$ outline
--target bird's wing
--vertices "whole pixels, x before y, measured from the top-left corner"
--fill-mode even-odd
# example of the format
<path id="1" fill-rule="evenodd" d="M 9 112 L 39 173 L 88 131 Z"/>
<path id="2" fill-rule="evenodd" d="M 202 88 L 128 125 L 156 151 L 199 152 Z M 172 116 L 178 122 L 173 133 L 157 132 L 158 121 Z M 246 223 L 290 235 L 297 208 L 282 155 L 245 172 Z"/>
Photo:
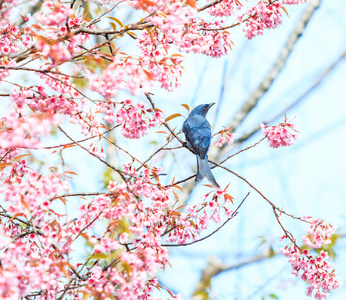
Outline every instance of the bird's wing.
<path id="1" fill-rule="evenodd" d="M 203 159 L 204 159 L 208 151 L 211 139 L 211 132 L 210 125 L 206 119 L 202 117 L 193 117 L 189 118 L 184 122 L 182 130 L 186 137 L 186 139 L 194 151 Z"/>

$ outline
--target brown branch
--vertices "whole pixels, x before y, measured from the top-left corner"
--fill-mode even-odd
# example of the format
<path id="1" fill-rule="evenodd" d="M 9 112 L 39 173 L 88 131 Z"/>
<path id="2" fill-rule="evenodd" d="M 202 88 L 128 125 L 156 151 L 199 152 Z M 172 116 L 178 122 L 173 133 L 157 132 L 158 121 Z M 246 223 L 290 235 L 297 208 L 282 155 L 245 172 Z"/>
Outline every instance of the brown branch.
<path id="1" fill-rule="evenodd" d="M 221 161 L 220 162 L 219 164 L 221 164 L 225 162 L 229 159 L 237 155 L 254 147 L 261 143 L 262 141 L 266 139 L 266 137 L 264 137 L 257 142 L 236 152 L 231 155 L 230 155 Z M 213 166 L 210 168 L 214 168 L 217 166 Z"/>
<path id="2" fill-rule="evenodd" d="M 213 164 L 215 164 L 210 168 L 213 169 L 217 167 L 217 166 L 221 167 L 223 166 L 219 166 L 229 159 L 245 151 L 255 147 L 265 139 L 265 137 L 263 138 L 257 142 L 247 147 L 242 149 L 227 157 L 221 161 L 217 164 L 210 160 L 208 161 Z M 173 185 L 178 185 L 182 183 L 186 182 L 191 179 L 195 177 L 196 177 L 196 175 L 192 175 L 182 180 L 174 182 L 172 185 L 168 185 L 165 187 L 169 187 Z M 182 146 L 180 147 L 175 147 L 178 148 L 184 147 Z M 186 146 L 185 148 L 187 148 Z M 172 149 L 174 149 L 173 147 Z M 165 148 L 164 150 L 166 150 Z"/>
<path id="3" fill-rule="evenodd" d="M 80 76 L 72 75 L 65 74 L 60 72 L 47 69 L 40 69 L 30 68 L 19 66 L 0 66 L 0 69 L 10 70 L 14 70 L 29 71 L 43 73 L 43 74 L 50 73 L 58 75 L 66 76 L 74 78 L 84 78 L 84 76 Z"/>
<path id="4" fill-rule="evenodd" d="M 143 162 L 143 165 L 145 165 L 157 154 L 161 151 L 163 150 L 167 150 L 167 148 L 165 148 L 173 139 L 174 138 L 169 138 L 169 140 L 162 146 L 157 150 L 147 159 Z M 137 171 L 141 169 L 142 166 L 140 166 L 137 170 Z"/>
<path id="5" fill-rule="evenodd" d="M 102 210 L 97 216 L 82 229 L 74 239 L 75 241 L 82 233 L 82 232 L 92 225 L 100 216 L 103 212 Z"/>
<path id="6" fill-rule="evenodd" d="M 166 122 L 161 123 L 166 127 L 177 140 L 183 145 L 185 144 L 184 141 L 181 140 L 177 135 L 170 127 Z M 152 93 L 145 93 L 146 98 L 147 98 L 151 105 L 154 110 L 157 110 L 153 101 L 151 98 Z"/>
<path id="7" fill-rule="evenodd" d="M 121 147 L 112 141 L 108 138 L 104 136 L 103 138 L 104 138 L 111 144 L 120 150 L 124 152 L 131 157 L 133 161 L 136 161 L 142 165 L 140 166 L 146 166 L 145 163 L 143 163 L 136 158 L 132 155 L 126 150 Z"/>
<path id="8" fill-rule="evenodd" d="M 249 192 L 241 202 L 238 206 L 237 208 L 227 220 L 220 226 L 215 230 L 206 236 L 202 238 L 188 243 L 182 244 L 162 244 L 161 246 L 171 247 L 175 247 L 186 246 L 194 244 L 204 240 L 215 234 L 217 232 L 223 227 L 232 219 L 238 214 L 238 211 L 248 196 L 249 196 L 250 192 Z"/>
<path id="9" fill-rule="evenodd" d="M 150 23 L 138 25 L 140 24 L 137 23 L 133 25 L 127 25 L 123 28 L 119 30 L 109 29 L 86 29 L 88 28 L 79 29 L 79 28 L 72 32 L 73 34 L 84 33 L 95 35 L 112 35 L 114 36 L 105 43 L 106 44 L 118 36 L 123 34 L 129 31 L 145 30 L 146 29 L 155 26 Z"/>
<path id="10" fill-rule="evenodd" d="M 235 130 L 244 120 L 249 114 L 252 109 L 256 106 L 259 101 L 270 88 L 280 72 L 286 64 L 287 60 L 291 53 L 298 40 L 302 35 L 306 27 L 314 13 L 318 8 L 320 6 L 321 0 L 311 0 L 296 25 L 294 29 L 291 33 L 288 39 L 279 56 L 270 70 L 262 81 L 259 85 L 251 94 L 238 111 L 233 118 L 233 119 L 227 127 L 231 127 Z M 212 158 L 217 159 L 227 150 L 223 151 L 228 146 L 223 146 L 221 151 L 220 151 Z"/>
<path id="11" fill-rule="evenodd" d="M 208 161 L 216 166 L 210 167 L 212 168 L 219 167 L 227 171 L 240 179 L 246 183 L 253 189 L 265 200 L 276 210 L 294 219 L 301 220 L 299 221 L 304 221 L 301 217 L 297 217 L 293 215 L 287 213 L 281 209 L 279 208 L 274 204 L 266 197 L 254 186 L 246 179 L 240 175 L 226 167 L 219 164 L 210 160 Z"/>
<path id="12" fill-rule="evenodd" d="M 76 144 L 83 149 L 93 156 L 95 157 L 102 162 L 107 166 L 119 174 L 124 181 L 126 181 L 125 176 L 124 178 L 125 173 L 122 171 L 112 166 L 106 161 L 102 159 L 95 154 L 90 151 L 79 143 L 71 138 L 60 126 L 57 126 L 62 133 L 69 138 L 72 142 Z"/>
<path id="13" fill-rule="evenodd" d="M 111 131 L 120 126 L 122 125 L 120 124 L 113 126 L 112 128 L 108 130 L 103 132 L 102 134 L 94 135 L 90 137 L 74 142 L 62 144 L 54 146 L 48 146 L 39 148 L 37 147 L 17 147 L 17 148 L 33 150 L 42 150 L 53 149 L 68 146 L 72 145 L 76 145 L 76 143 L 80 143 L 88 140 L 102 136 L 103 138 L 103 135 Z"/>
<path id="14" fill-rule="evenodd" d="M 216 5 L 217 4 L 222 2 L 224 0 L 216 0 L 214 1 L 209 3 L 197 9 L 198 12 L 200 12 L 211 7 Z"/>
<path id="15" fill-rule="evenodd" d="M 341 55 L 329 66 L 324 70 L 313 84 L 295 100 L 291 103 L 288 106 L 273 117 L 264 121 L 262 121 L 262 123 L 267 124 L 273 123 L 273 122 L 281 117 L 293 108 L 303 100 L 312 92 L 317 88 L 320 86 L 320 85 L 335 68 L 346 56 L 346 48 Z M 248 132 L 244 134 L 239 138 L 235 140 L 234 144 L 238 144 L 242 143 L 247 140 L 253 136 L 260 130 L 260 126 L 256 126 L 256 128 L 254 128 Z"/>

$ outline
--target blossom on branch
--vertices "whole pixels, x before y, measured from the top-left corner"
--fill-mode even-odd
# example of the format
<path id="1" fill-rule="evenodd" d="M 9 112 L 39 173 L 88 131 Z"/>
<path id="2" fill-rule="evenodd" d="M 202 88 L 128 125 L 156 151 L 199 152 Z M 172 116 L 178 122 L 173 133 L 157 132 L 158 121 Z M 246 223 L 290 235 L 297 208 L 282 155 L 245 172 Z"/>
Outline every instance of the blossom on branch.
<path id="1" fill-rule="evenodd" d="M 169 246 L 185 246 L 207 239 L 237 215 L 239 208 L 246 198 L 234 209 L 234 198 L 227 193 L 228 187 L 216 190 L 212 187 L 200 200 L 189 206 L 179 204 L 181 184 L 190 178 L 163 184 L 161 178 L 165 175 L 152 157 L 185 146 L 177 129 L 171 128 L 163 118 L 162 106 L 149 97 L 156 83 L 169 92 L 181 85 L 185 53 L 202 54 L 217 58 L 230 53 L 234 44 L 230 29 L 234 30 L 243 28 L 248 39 L 263 33 L 264 29 L 277 27 L 281 22 L 282 4 L 302 4 L 306 0 L 261 0 L 252 8 L 245 8 L 240 0 L 206 1 L 206 5 L 198 7 L 201 2 L 193 0 L 126 0 L 70 1 L 48 0 L 39 2 L 5 0 L 0 2 L 0 82 L 6 111 L 0 118 L 0 298 L 10 300 L 25 299 L 54 300 L 91 298 L 108 300 L 115 298 L 121 300 L 154 299 L 154 290 L 164 289 L 155 276 L 169 265 Z M 307 294 L 322 300 L 331 290 L 340 286 L 331 265 L 327 262 L 328 254 L 322 250 L 315 256 L 297 247 L 294 243 L 282 251 L 289 257 L 294 273 L 310 283 Z M 98 192 L 70 191 L 69 186 L 75 187 L 75 176 L 81 175 L 70 169 L 63 155 L 70 148 L 86 153 L 111 171 L 104 173 L 104 183 Z M 150 128 L 163 124 L 166 143 L 148 155 L 146 161 L 131 154 L 123 138 L 138 139 L 147 134 Z M 260 125 L 272 148 L 291 145 L 296 137 L 294 125 L 285 119 L 284 123 L 274 126 Z M 303 239 L 306 245 L 317 249 L 329 243 L 334 227 L 314 218 L 305 218 L 310 225 L 308 233 Z M 106 143 L 122 152 L 120 165 L 107 160 L 103 149 Z M 122 16 L 122 9 L 141 10 L 132 16 L 141 16 L 131 23 L 124 24 L 113 16 Z M 220 131 L 217 146 L 234 143 L 234 135 L 226 128 Z M 63 133 L 63 144 L 44 145 L 43 136 L 52 136 L 55 141 L 55 132 Z M 124 98 L 120 91 L 148 97 L 150 105 Z M 51 156 L 56 164 L 51 165 L 35 153 L 38 148 Z M 27 2 L 35 13 L 33 17 L 20 15 Z M 77 209 L 71 210 L 69 200 L 78 197 L 81 202 Z M 215 231 L 204 234 L 213 224 L 218 226 Z M 116 141 L 106 136 L 111 132 L 117 135 Z M 85 177 L 81 188 L 87 187 L 89 176 Z M 129 47 L 123 47 L 127 37 L 132 43 Z M 81 255 L 79 246 L 84 243 L 85 251 Z M 75 152 L 72 159 L 79 159 L 79 153 Z M 75 129 L 83 138 L 75 138 Z M 239 176 L 263 197 L 255 187 Z M 166 290 L 175 299 L 181 298 Z"/>
<path id="2" fill-rule="evenodd" d="M 285 116 L 285 120 L 284 123 L 280 123 L 279 125 L 274 126 L 270 126 L 262 124 L 260 124 L 261 129 L 263 133 L 266 137 L 269 143 L 270 147 L 274 148 L 290 146 L 293 145 L 293 142 L 296 138 L 296 134 L 291 131 L 297 132 L 295 129 L 295 125 L 292 123 L 287 122 L 287 118 Z"/>
<path id="3" fill-rule="evenodd" d="M 160 110 L 153 111 L 153 109 L 147 109 L 145 104 L 141 103 L 134 105 L 131 100 L 127 100 L 123 102 L 123 103 L 121 108 L 117 111 L 116 116 L 116 122 L 122 124 L 122 134 L 126 137 L 132 139 L 137 139 L 147 134 L 147 129 L 158 125 L 163 122 L 163 114 Z M 149 116 L 152 115 L 152 117 Z"/>
<path id="4" fill-rule="evenodd" d="M 282 5 L 280 1 L 278 2 L 268 2 L 271 4 L 267 4 L 267 1 L 261 0 L 258 4 L 250 9 L 247 14 L 249 16 L 247 21 L 243 29 L 247 38 L 250 39 L 258 35 L 262 35 L 264 29 L 272 29 L 278 27 L 282 23 L 281 16 L 282 18 L 281 9 Z M 244 17 L 240 18 L 241 21 Z"/>
<path id="5" fill-rule="evenodd" d="M 341 286 L 340 282 L 335 279 L 336 274 L 334 270 L 332 270 L 333 264 L 326 261 L 329 257 L 327 252 L 321 249 L 319 253 L 320 254 L 313 256 L 308 249 L 302 250 L 295 245 L 291 245 L 281 249 L 282 253 L 289 258 L 289 262 L 293 270 L 293 274 L 297 277 L 300 276 L 302 280 L 306 281 L 309 285 L 306 291 L 306 295 L 311 297 L 314 294 L 315 299 L 321 300 L 327 298 L 331 290 L 336 289 Z M 310 217 L 306 218 L 307 222 L 311 224 L 309 230 L 308 228 L 309 236 L 302 238 L 307 247 L 312 247 L 318 249 L 324 245 L 330 243 L 329 237 L 334 232 L 335 227 L 329 224 L 325 225 L 323 220 L 318 220 Z"/>

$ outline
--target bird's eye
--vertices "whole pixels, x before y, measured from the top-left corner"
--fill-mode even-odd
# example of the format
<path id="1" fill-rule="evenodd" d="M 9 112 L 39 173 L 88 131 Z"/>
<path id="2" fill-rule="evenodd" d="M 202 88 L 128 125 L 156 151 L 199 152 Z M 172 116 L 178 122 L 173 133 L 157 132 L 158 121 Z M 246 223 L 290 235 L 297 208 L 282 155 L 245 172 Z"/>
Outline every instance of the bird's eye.
<path id="1" fill-rule="evenodd" d="M 206 109 L 206 107 L 203 107 L 204 112 Z"/>

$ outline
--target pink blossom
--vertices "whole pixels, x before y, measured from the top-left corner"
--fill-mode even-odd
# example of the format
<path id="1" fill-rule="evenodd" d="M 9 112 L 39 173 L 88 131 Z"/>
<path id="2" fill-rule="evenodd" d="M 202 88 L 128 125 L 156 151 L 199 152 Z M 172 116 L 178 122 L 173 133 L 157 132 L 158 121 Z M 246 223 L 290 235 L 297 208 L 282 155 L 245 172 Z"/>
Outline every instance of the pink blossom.
<path id="1" fill-rule="evenodd" d="M 323 246 L 331 243 L 330 237 L 334 232 L 336 229 L 336 227 L 329 224 L 325 224 L 323 220 L 320 220 L 310 217 L 308 219 L 307 217 L 307 222 L 311 224 L 309 228 L 307 229 L 308 233 L 308 235 L 303 237 L 304 242 L 308 247 L 312 247 L 317 249 L 322 247 Z"/>
<path id="2" fill-rule="evenodd" d="M 39 145 L 40 141 L 39 137 L 43 135 L 48 135 L 52 129 L 52 125 L 59 124 L 59 119 L 52 115 L 46 115 L 45 118 L 39 118 L 35 116 L 27 116 L 25 119 L 23 116 L 19 116 L 14 112 L 12 111 L 0 119 L 0 124 L 4 125 L 4 129 L 0 132 L 0 148 L 23 147 L 34 147 Z"/>
<path id="3" fill-rule="evenodd" d="M 235 135 L 233 133 L 229 133 L 227 132 L 221 131 L 221 134 L 219 139 L 217 143 L 216 144 L 217 146 L 222 147 L 225 141 L 227 141 L 228 145 L 230 145 L 234 143 Z"/>
<path id="4" fill-rule="evenodd" d="M 216 146 L 221 147 L 222 147 L 224 142 L 225 142 L 225 137 L 222 135 L 221 135 L 217 143 L 216 142 Z"/>
<path id="5" fill-rule="evenodd" d="M 137 139 L 146 134 L 147 134 L 147 129 L 159 125 L 163 120 L 162 116 L 163 116 L 162 112 L 157 110 L 147 109 L 144 105 L 140 103 L 136 105 L 126 104 L 130 102 L 123 102 L 121 108 L 117 112 L 115 116 L 116 118 L 116 122 L 122 124 L 122 134 L 126 137 L 132 139 L 134 138 Z"/>
<path id="6" fill-rule="evenodd" d="M 74 13 L 73 9 L 69 8 L 67 5 L 57 2 L 53 3 L 53 1 L 45 1 L 42 5 L 44 12 L 41 12 L 35 15 L 36 19 L 42 24 L 51 26 L 52 25 L 59 25 L 63 24 L 70 15 Z"/>
<path id="7" fill-rule="evenodd" d="M 280 124 L 276 126 L 269 126 L 262 124 L 260 125 L 262 131 L 267 138 L 270 145 L 270 147 L 275 148 L 282 147 L 291 146 L 296 138 L 296 134 L 291 131 L 297 132 L 295 129 L 295 125 L 286 121 L 288 120 L 285 117 L 285 122 Z"/>
<path id="8" fill-rule="evenodd" d="M 315 291 L 314 299 L 324 299 L 328 297 L 330 291 L 339 287 L 342 284 L 336 280 L 334 270 L 330 271 L 332 268 L 332 264 L 326 261 L 329 257 L 327 252 L 323 250 L 316 256 L 312 256 L 307 249 L 302 250 L 293 245 L 281 249 L 282 253 L 288 258 L 295 276 L 301 276 L 302 280 L 307 281 L 310 285 L 306 291 L 306 295 L 311 297 Z M 308 229 L 309 235 L 303 238 L 304 243 L 309 247 L 319 248 L 327 243 L 328 237 L 329 237 L 335 229 L 332 225 L 326 225 L 322 220 L 318 220 L 307 216 L 308 221 L 311 225 Z"/>
<path id="9" fill-rule="evenodd" d="M 110 98 L 116 95 L 120 89 L 124 89 L 125 88 L 129 89 L 132 94 L 137 95 L 140 91 L 147 92 L 152 85 L 151 80 L 147 73 L 137 64 L 131 60 L 126 60 L 122 62 L 120 59 L 115 59 L 113 63 L 108 66 L 103 72 L 102 75 L 92 81 L 90 85 L 90 89 L 99 93 L 105 97 Z"/>
<path id="10" fill-rule="evenodd" d="M 234 0 L 225 0 L 209 8 L 209 13 L 213 16 L 219 16 L 221 17 L 226 16 L 230 16 L 234 14 L 235 9 L 239 9 L 242 7 L 241 6 L 238 1 Z M 208 0 L 208 2 L 213 2 L 212 0 Z"/>
<path id="11" fill-rule="evenodd" d="M 282 0 L 282 3 L 285 4 L 292 5 L 296 5 L 300 3 L 302 3 L 302 4 L 307 2 L 307 0 Z"/>
<path id="12" fill-rule="evenodd" d="M 267 4 L 267 1 L 261 0 L 255 6 L 248 10 L 248 14 L 250 18 L 245 24 L 243 30 L 245 31 L 245 35 L 249 40 L 256 36 L 263 34 L 263 29 L 272 29 L 278 27 L 282 23 L 281 18 L 282 17 L 281 10 L 281 6 L 282 6 L 281 2 L 277 2 L 269 4 Z"/>

